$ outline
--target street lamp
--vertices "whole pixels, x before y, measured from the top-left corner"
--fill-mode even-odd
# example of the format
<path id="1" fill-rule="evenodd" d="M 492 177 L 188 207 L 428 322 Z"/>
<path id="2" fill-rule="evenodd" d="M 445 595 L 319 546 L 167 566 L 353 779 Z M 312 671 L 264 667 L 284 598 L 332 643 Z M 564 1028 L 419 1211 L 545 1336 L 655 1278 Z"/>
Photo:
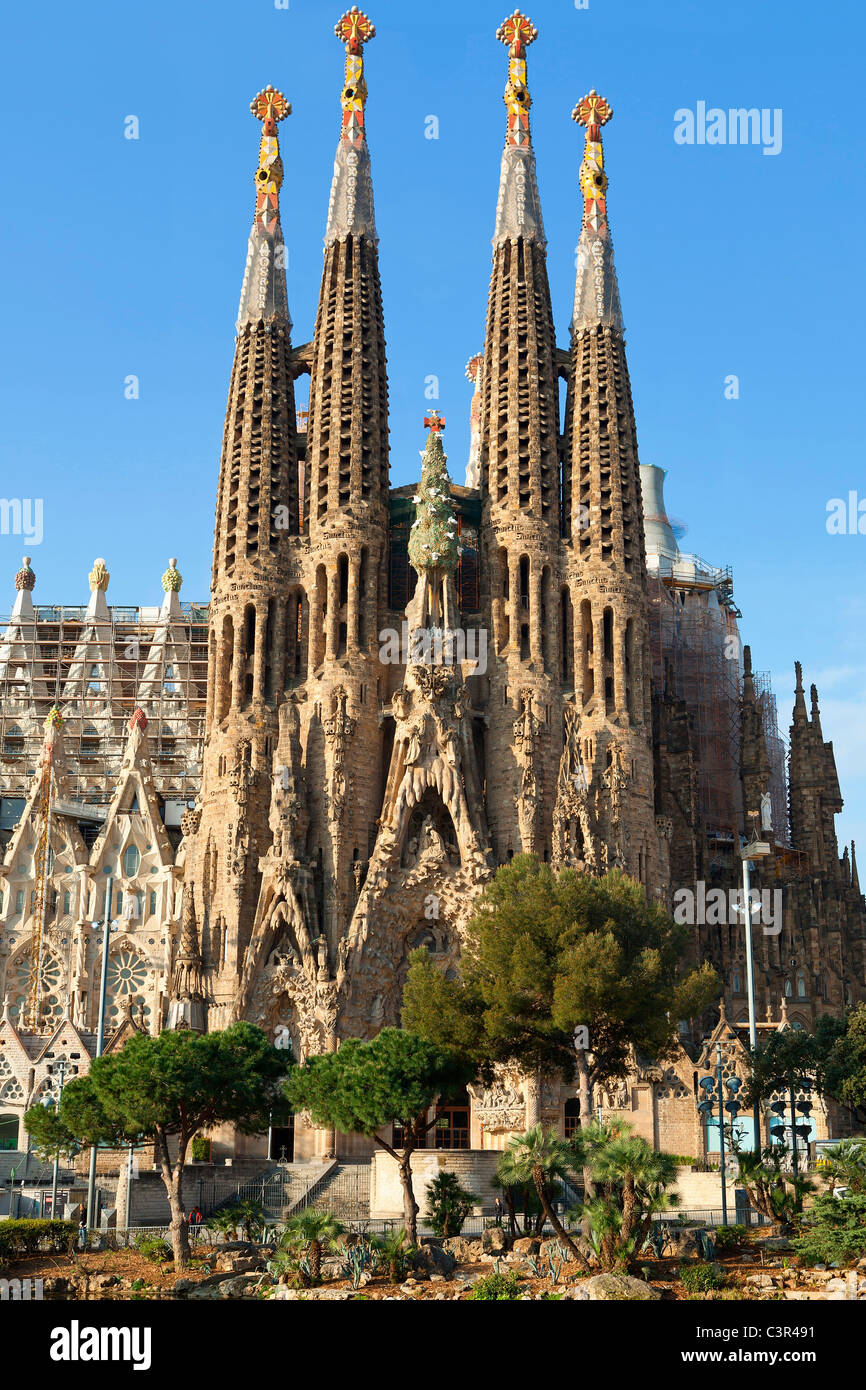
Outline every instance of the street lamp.
<path id="1" fill-rule="evenodd" d="M 749 813 L 755 822 L 752 840 L 742 846 L 740 852 L 743 862 L 743 916 L 745 937 L 749 1034 L 750 1049 L 754 1055 L 757 1049 L 756 1014 L 752 928 L 751 879 L 751 862 L 770 856 L 772 851 L 770 843 L 758 839 L 757 826 L 758 813 Z M 761 1141 L 759 1104 L 756 1098 L 753 1109 L 753 1148 L 756 1155 L 760 1155 Z"/>
<path id="2" fill-rule="evenodd" d="M 811 1090 L 811 1083 L 805 1078 L 798 1079 L 791 1073 L 787 1078 L 778 1078 L 774 1084 L 777 1089 L 788 1090 L 788 1101 L 778 1100 L 771 1103 L 770 1109 L 778 1118 L 775 1123 L 770 1123 L 770 1133 L 782 1141 L 788 1127 L 791 1131 L 793 1179 L 796 1183 L 798 1172 L 797 1135 L 807 1142 L 811 1129 L 810 1121 L 813 1102 L 806 1099 L 795 1100 L 796 1090 Z M 786 1106 L 789 1106 L 790 1123 L 786 1124 L 784 1118 Z M 807 1123 L 797 1123 L 797 1111 L 806 1119 Z"/>
<path id="3" fill-rule="evenodd" d="M 56 1078 L 56 1099 L 52 1096 L 46 1096 L 43 1103 L 46 1107 L 54 1109 L 59 1114 L 67 1070 L 73 1075 L 78 1074 L 78 1067 L 71 1064 L 70 1058 L 60 1057 L 56 1062 L 52 1062 L 49 1068 L 49 1074 L 52 1078 Z M 51 1215 L 53 1220 L 56 1216 L 56 1206 L 59 1166 L 59 1151 L 54 1156 L 52 1178 Z M 47 1058 L 53 1058 L 53 1053 L 46 1053 Z"/>
<path id="4" fill-rule="evenodd" d="M 109 945 L 110 932 L 115 928 L 110 919 L 112 898 L 113 879 L 110 868 L 107 873 L 102 942 L 102 956 L 97 1035 L 95 1058 L 101 1057 L 104 1046 L 105 1020 Z M 95 1217 L 95 1189 L 97 1146 L 92 1144 L 90 1152 L 87 1204 L 87 1224 L 88 1230 L 93 1228 Z M 93 923 L 94 929 L 98 929 L 98 923 Z"/>
<path id="5" fill-rule="evenodd" d="M 717 1124 L 719 1130 L 722 1214 L 722 1225 L 727 1226 L 726 1163 L 725 1158 L 725 1110 L 729 1115 L 733 1124 L 743 1106 L 736 1096 L 743 1082 L 733 1075 L 724 1080 L 722 1045 L 720 1040 L 716 1044 L 717 1058 L 715 1074 L 701 1077 L 699 1082 L 704 1098 L 698 1102 L 697 1109 L 705 1119 L 708 1126 Z M 730 1094 L 725 1101 L 725 1086 Z M 712 1114 L 717 1107 L 718 1119 Z"/>

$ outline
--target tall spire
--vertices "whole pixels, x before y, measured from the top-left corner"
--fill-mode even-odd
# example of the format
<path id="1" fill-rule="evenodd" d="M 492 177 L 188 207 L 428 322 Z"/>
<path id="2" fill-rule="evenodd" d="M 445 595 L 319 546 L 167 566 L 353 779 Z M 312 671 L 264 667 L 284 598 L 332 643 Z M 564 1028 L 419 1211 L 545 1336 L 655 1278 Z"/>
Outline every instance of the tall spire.
<path id="1" fill-rule="evenodd" d="M 282 93 L 269 86 L 257 94 L 250 105 L 251 113 L 262 122 L 259 162 L 255 175 L 256 203 L 236 327 L 239 335 L 246 325 L 277 317 L 291 328 L 285 276 L 286 254 L 279 214 L 279 192 L 284 178 L 278 139 L 278 123 L 291 113 L 291 107 Z"/>
<path id="2" fill-rule="evenodd" d="M 350 236 L 366 235 L 372 242 L 377 240 L 370 161 L 365 128 L 365 107 L 367 95 L 364 67 L 364 45 L 375 37 L 375 28 L 366 15 L 355 6 L 342 17 L 335 27 L 335 35 L 344 42 L 346 54 L 344 86 L 341 94 L 342 120 L 340 137 L 336 153 L 325 240 L 326 246 Z"/>
<path id="3" fill-rule="evenodd" d="M 509 48 L 508 77 L 504 94 L 507 117 L 505 144 L 502 160 L 494 239 L 494 245 L 521 237 L 545 246 L 545 239 L 537 181 L 534 151 L 531 144 L 529 110 L 532 103 L 527 84 L 527 48 L 538 37 L 538 31 L 527 17 L 517 10 L 502 23 L 497 32 L 497 39 Z"/>
<path id="4" fill-rule="evenodd" d="M 793 720 L 795 725 L 806 724 L 808 721 L 802 676 L 802 665 L 798 660 L 795 664 L 795 701 L 793 713 Z"/>
<path id="5" fill-rule="evenodd" d="M 581 231 L 577 251 L 577 270 L 572 331 L 600 324 L 623 330 L 620 300 L 607 215 L 606 196 L 608 182 L 604 164 L 601 130 L 611 119 L 613 112 L 607 101 L 592 90 L 578 102 L 572 114 L 573 119 L 585 129 L 585 148 L 579 176 L 584 205 Z"/>

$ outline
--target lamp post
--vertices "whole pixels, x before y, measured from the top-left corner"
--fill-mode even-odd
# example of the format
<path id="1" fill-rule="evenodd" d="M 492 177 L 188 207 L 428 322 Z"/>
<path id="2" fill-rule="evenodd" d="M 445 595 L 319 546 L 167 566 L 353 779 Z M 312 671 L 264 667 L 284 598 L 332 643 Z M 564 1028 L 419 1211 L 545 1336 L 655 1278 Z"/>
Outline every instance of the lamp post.
<path id="1" fill-rule="evenodd" d="M 699 1078 L 699 1084 L 703 1091 L 704 1099 L 698 1102 L 698 1110 L 705 1118 L 708 1125 L 717 1124 L 719 1129 L 722 1214 L 722 1225 L 727 1227 L 726 1159 L 724 1123 L 726 1110 L 734 1122 L 742 1107 L 736 1096 L 742 1084 L 740 1078 L 731 1075 L 725 1083 L 723 1076 L 723 1052 L 721 1040 L 716 1042 L 716 1073 Z M 724 1096 L 725 1085 L 731 1094 L 726 1102 Z M 718 1119 L 714 1118 L 713 1112 L 718 1107 Z"/>
<path id="2" fill-rule="evenodd" d="M 94 1057 L 98 1058 L 102 1055 L 104 1044 L 105 1020 L 105 1008 L 107 985 L 109 942 L 111 925 L 110 917 L 112 897 L 113 879 L 109 870 L 107 877 L 102 942 L 102 957 L 96 1049 Z M 87 1204 L 87 1224 L 88 1230 L 92 1229 L 95 1217 L 95 1187 L 97 1147 L 92 1144 L 90 1152 Z"/>
<path id="3" fill-rule="evenodd" d="M 804 1099 L 796 1100 L 796 1090 L 811 1090 L 811 1082 L 806 1078 L 798 1077 L 791 1073 L 776 1082 L 777 1089 L 786 1091 L 788 1099 L 771 1102 L 770 1108 L 779 1118 L 776 1123 L 770 1126 L 770 1132 L 782 1140 L 788 1127 L 791 1131 L 792 1159 L 792 1170 L 793 1178 L 796 1184 L 799 1168 L 798 1161 L 797 1138 L 798 1133 L 806 1142 L 810 1131 L 810 1123 L 797 1124 L 797 1110 L 809 1122 L 813 1102 Z M 790 1124 L 786 1125 L 784 1118 L 786 1103 L 789 1108 Z"/>
<path id="4" fill-rule="evenodd" d="M 59 1115 L 67 1068 L 71 1070 L 74 1075 L 77 1071 L 77 1067 L 71 1067 L 66 1057 L 61 1057 L 56 1063 L 52 1063 L 49 1069 L 49 1075 L 57 1077 L 57 1092 L 56 1097 L 45 1098 L 45 1105 L 56 1109 L 56 1113 Z M 56 1218 L 56 1206 L 59 1166 L 59 1152 L 55 1152 L 53 1163 L 52 1178 L 51 1213 L 52 1219 Z"/>
<path id="5" fill-rule="evenodd" d="M 745 936 L 749 1032 L 750 1049 L 754 1055 L 757 1049 L 756 1004 L 755 1000 L 751 889 L 751 862 L 771 855 L 770 843 L 757 839 L 757 820 L 759 813 L 751 813 L 755 821 L 752 840 L 745 844 L 740 851 L 743 862 L 743 917 Z M 760 1155 L 761 1143 L 759 1102 L 756 1098 L 753 1108 L 753 1148 L 756 1155 Z"/>

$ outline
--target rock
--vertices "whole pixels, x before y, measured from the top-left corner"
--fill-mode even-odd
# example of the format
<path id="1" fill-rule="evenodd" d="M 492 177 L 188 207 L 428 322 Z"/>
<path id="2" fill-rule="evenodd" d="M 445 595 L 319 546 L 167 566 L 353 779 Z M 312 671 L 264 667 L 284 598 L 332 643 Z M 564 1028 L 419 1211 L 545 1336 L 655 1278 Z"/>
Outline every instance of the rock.
<path id="1" fill-rule="evenodd" d="M 179 1278 L 174 1282 L 173 1289 L 175 1293 L 180 1294 L 187 1293 L 195 1287 L 195 1282 L 187 1278 Z"/>
<path id="2" fill-rule="evenodd" d="M 93 1290 L 102 1290 L 113 1287 L 120 1283 L 118 1276 L 105 1273 L 101 1273 L 90 1276 L 89 1283 L 89 1287 Z"/>
<path id="3" fill-rule="evenodd" d="M 767 1237 L 756 1243 L 768 1251 L 791 1251 L 793 1248 L 790 1241 L 784 1237 Z"/>
<path id="4" fill-rule="evenodd" d="M 660 1293 L 645 1282 L 631 1276 L 608 1273 L 594 1276 L 584 1281 L 581 1287 L 590 1301 L 648 1301 L 661 1299 Z"/>
<path id="5" fill-rule="evenodd" d="M 463 1263 L 470 1262 L 476 1258 L 472 1243 L 460 1236 L 444 1239 L 440 1248 L 452 1255 L 456 1262 Z"/>
<path id="6" fill-rule="evenodd" d="M 537 1257 L 541 1248 L 541 1243 L 540 1239 L 533 1237 L 520 1237 L 513 1242 L 512 1250 L 516 1254 L 524 1258 L 529 1257 Z"/>
<path id="7" fill-rule="evenodd" d="M 482 1250 L 486 1253 L 507 1251 L 509 1247 L 509 1238 L 501 1227 L 494 1226 L 483 1231 L 481 1241 Z"/>
<path id="8" fill-rule="evenodd" d="M 427 1269 L 431 1274 L 435 1271 L 439 1276 L 449 1277 L 453 1272 L 457 1263 L 454 1252 L 441 1245 L 430 1242 L 423 1244 L 421 1254 Z"/>

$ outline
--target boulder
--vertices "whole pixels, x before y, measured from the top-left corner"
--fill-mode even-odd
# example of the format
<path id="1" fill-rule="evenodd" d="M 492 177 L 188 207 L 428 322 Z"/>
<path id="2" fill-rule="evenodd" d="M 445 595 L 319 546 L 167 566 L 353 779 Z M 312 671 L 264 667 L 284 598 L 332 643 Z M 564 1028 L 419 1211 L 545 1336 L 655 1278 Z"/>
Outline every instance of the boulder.
<path id="1" fill-rule="evenodd" d="M 662 1297 L 659 1292 L 642 1280 L 626 1275 L 608 1273 L 594 1276 L 584 1281 L 576 1292 L 577 1297 L 583 1296 L 580 1290 L 585 1290 L 590 1301 L 645 1301 L 658 1300 Z"/>
<path id="2" fill-rule="evenodd" d="M 440 1276 L 449 1277 L 453 1272 L 457 1262 L 454 1253 L 442 1245 L 435 1244 L 431 1242 L 422 1246 L 421 1256 L 427 1269 L 432 1275 L 433 1271 Z"/>
<path id="3" fill-rule="evenodd" d="M 501 1227 L 494 1226 L 483 1231 L 481 1239 L 481 1245 L 483 1253 L 500 1253 L 505 1251 L 509 1248 L 510 1242 L 509 1238 Z"/>

